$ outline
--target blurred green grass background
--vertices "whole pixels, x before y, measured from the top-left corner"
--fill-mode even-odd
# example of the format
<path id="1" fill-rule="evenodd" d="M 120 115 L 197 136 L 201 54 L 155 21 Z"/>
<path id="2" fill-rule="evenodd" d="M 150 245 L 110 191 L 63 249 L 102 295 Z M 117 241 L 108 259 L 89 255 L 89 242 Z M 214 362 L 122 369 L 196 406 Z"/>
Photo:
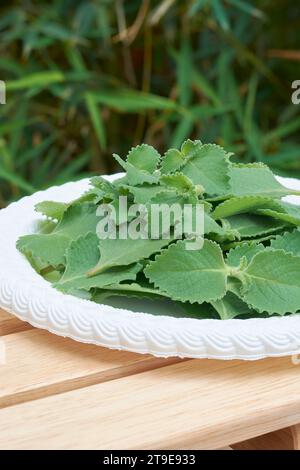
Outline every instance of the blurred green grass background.
<path id="1" fill-rule="evenodd" d="M 104 0 L 82 1 L 77 0 L 31 1 L 12 1 L 0 7 L 0 79 L 7 83 L 7 103 L 0 106 L 0 208 L 15 199 L 43 188 L 94 174 L 111 173 L 118 170 L 110 155 L 114 152 L 124 156 L 131 147 L 141 142 L 150 143 L 163 152 L 170 146 L 178 147 L 185 138 L 199 138 L 205 142 L 217 142 L 236 154 L 236 158 L 245 162 L 262 161 L 270 165 L 277 174 L 300 177 L 300 107 L 291 103 L 291 83 L 300 77 L 300 4 L 290 0 L 246 0 Z"/>

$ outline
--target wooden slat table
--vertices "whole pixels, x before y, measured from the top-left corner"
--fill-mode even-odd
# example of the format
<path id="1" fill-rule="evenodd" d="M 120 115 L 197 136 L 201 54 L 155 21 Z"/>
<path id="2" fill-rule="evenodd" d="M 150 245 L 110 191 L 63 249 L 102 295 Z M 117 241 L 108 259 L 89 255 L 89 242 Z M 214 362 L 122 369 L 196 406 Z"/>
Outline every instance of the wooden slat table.
<path id="1" fill-rule="evenodd" d="M 5 350 L 5 361 L 0 366 L 0 449 L 218 449 L 230 446 L 237 449 L 278 448 L 300 448 L 300 367 L 293 364 L 290 358 L 270 359 L 254 362 L 200 360 L 160 359 L 150 356 L 109 350 L 91 345 L 86 345 L 52 335 L 46 331 L 35 329 L 0 310 L 0 351 Z"/>

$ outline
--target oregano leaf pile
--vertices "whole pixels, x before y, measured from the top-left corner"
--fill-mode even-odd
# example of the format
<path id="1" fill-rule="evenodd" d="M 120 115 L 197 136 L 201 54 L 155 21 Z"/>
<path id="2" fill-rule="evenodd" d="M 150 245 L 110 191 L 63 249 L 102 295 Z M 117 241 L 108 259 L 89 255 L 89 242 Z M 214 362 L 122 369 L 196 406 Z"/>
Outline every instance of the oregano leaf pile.
<path id="1" fill-rule="evenodd" d="M 154 302 L 169 299 L 184 317 L 227 320 L 237 318 L 241 319 L 300 313 L 300 207 L 286 202 L 283 197 L 300 193 L 283 186 L 266 165 L 261 163 L 245 164 L 231 162 L 231 154 L 218 145 L 186 140 L 179 149 L 170 149 L 162 156 L 151 146 L 143 144 L 131 149 L 126 158 L 113 155 L 125 172 L 123 177 L 111 182 L 100 176 L 92 177 L 88 191 L 71 203 L 44 201 L 35 206 L 43 221 L 39 232 L 21 237 L 16 246 L 41 276 L 63 293 L 80 297 L 100 303 L 109 301 L 114 296 L 139 300 L 144 298 Z M 122 237 L 124 224 L 133 219 L 130 210 L 136 206 L 149 208 L 154 204 L 188 206 L 192 208 L 202 205 L 204 221 L 202 245 L 196 249 L 187 249 L 187 241 L 197 240 L 195 233 L 185 229 L 182 239 L 176 239 L 176 217 L 165 222 L 169 237 L 161 230 L 158 237 Z M 97 229 L 99 221 L 99 208 L 108 205 L 119 213 L 114 229 L 117 237 L 100 238 Z M 128 214 L 121 213 L 120 197 L 126 198 Z M 147 225 L 142 234 L 150 233 Z"/>

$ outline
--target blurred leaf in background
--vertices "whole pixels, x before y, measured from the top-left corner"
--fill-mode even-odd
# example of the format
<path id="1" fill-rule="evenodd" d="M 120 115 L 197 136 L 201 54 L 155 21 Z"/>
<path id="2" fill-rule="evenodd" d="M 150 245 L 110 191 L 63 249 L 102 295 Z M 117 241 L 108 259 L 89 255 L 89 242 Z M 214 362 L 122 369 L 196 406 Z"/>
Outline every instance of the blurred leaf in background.
<path id="1" fill-rule="evenodd" d="M 262 161 L 270 165 L 278 174 L 300 176 L 300 107 L 291 103 L 291 83 L 300 77 L 300 5 L 290 0 L 277 0 L 275 8 L 272 0 L 141 0 L 55 0 L 51 2 L 23 0 L 0 6 L 0 79 L 7 83 L 7 104 L 0 106 L 0 207 L 17 198 L 48 186 L 98 173 L 110 173 L 117 170 L 111 156 L 113 152 L 123 155 L 133 146 L 143 141 L 155 145 L 162 153 L 170 146 L 178 146 L 186 137 L 199 138 L 204 142 L 214 141 L 237 153 L 236 158 L 245 162 Z"/>

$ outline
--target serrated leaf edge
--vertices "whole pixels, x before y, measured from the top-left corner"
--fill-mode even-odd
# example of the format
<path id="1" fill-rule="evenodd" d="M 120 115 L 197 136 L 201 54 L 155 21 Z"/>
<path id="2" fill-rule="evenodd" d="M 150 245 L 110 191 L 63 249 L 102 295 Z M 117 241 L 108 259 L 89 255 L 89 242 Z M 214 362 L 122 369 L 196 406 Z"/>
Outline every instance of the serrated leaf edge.
<path id="1" fill-rule="evenodd" d="M 263 313 L 267 313 L 271 316 L 275 314 L 282 316 L 284 316 L 290 314 L 295 314 L 299 311 L 298 310 L 294 311 L 289 311 L 287 310 L 283 312 L 275 311 L 270 312 L 267 310 L 259 308 L 248 302 L 243 298 L 243 296 L 249 289 L 247 289 L 244 293 L 243 290 L 243 285 L 242 287 L 242 300 L 252 309 L 262 314 Z M 265 251 L 280 252 L 293 259 L 299 260 L 299 256 L 296 256 L 282 249 L 273 249 L 269 247 Z M 249 264 L 246 269 L 248 269 L 253 261 L 257 256 L 261 255 L 261 251 L 254 256 Z M 249 287 L 250 289 L 250 287 L 252 283 L 251 278 L 250 280 Z"/>
<path id="2" fill-rule="evenodd" d="M 232 204 L 232 200 L 259 200 L 263 200 L 267 202 L 269 201 L 270 202 L 275 205 L 277 201 L 270 197 L 261 195 L 245 195 L 243 196 L 234 196 L 224 201 L 217 206 L 212 213 L 212 214 L 215 219 L 216 220 L 220 218 L 220 217 L 216 217 L 215 214 L 218 210 L 219 208 L 223 208 L 225 206 L 230 205 L 231 202 Z M 239 212 L 236 213 L 229 216 L 222 216 L 221 218 L 226 218 L 235 215 L 242 214 Z M 256 210 L 258 209 L 260 208 L 256 208 Z M 279 202 L 278 205 L 279 207 Z"/>
<path id="3" fill-rule="evenodd" d="M 45 258 L 40 258 L 42 257 L 38 256 L 30 249 L 25 245 L 23 250 L 19 245 L 20 240 L 21 242 L 22 237 L 17 240 L 16 246 L 20 253 L 27 257 L 30 256 L 34 259 L 53 267 L 53 268 L 57 268 L 61 265 L 53 265 L 49 260 Z M 71 238 L 70 241 L 70 242 L 67 248 L 64 255 L 66 261 L 66 253 L 68 248 L 69 248 L 71 242 Z M 41 234 L 31 234 L 34 235 L 43 235 Z M 64 237 L 67 238 L 69 237 Z"/>
<path id="4" fill-rule="evenodd" d="M 245 242 L 235 247 L 229 249 L 229 250 L 226 255 L 225 262 L 227 261 L 229 256 L 231 252 L 235 251 L 239 251 L 242 247 L 247 246 L 249 247 L 260 246 L 264 249 L 267 248 L 261 243 L 257 243 L 249 241 L 250 242 Z M 255 255 L 259 253 L 257 253 L 252 257 L 257 256 Z"/>
<path id="5" fill-rule="evenodd" d="M 170 244 L 169 246 L 156 255 L 153 261 L 149 261 L 148 265 L 146 267 L 143 272 L 144 272 L 145 276 L 152 282 L 155 288 L 156 288 L 164 294 L 166 295 L 172 300 L 183 302 L 187 302 L 187 301 L 192 304 L 196 303 L 200 303 L 196 300 L 197 301 L 192 301 L 189 299 L 183 299 L 179 297 L 174 296 L 171 297 L 169 293 L 160 288 L 155 281 L 151 280 L 151 278 L 147 276 L 146 272 L 147 268 L 154 264 L 157 260 L 158 257 L 162 255 L 166 252 L 172 249 L 174 249 L 173 247 L 177 246 L 177 245 L 185 243 L 185 240 L 180 240 L 176 243 Z M 213 298 L 211 298 L 202 302 L 208 302 L 208 303 L 212 301 L 220 300 L 226 295 L 227 289 L 227 280 L 228 276 L 226 277 L 224 293 L 220 296 Z M 223 253 L 218 243 L 208 239 L 205 240 L 207 241 L 216 246 L 217 246 L 222 256 L 225 268 L 225 273 L 226 271 L 226 265 L 224 259 Z"/>
<path id="6" fill-rule="evenodd" d="M 291 231 L 286 231 L 280 234 L 277 234 L 271 242 L 269 249 L 270 248 L 274 250 L 282 250 L 287 253 L 291 254 L 294 256 L 299 257 L 300 255 L 294 255 L 293 252 L 289 251 L 285 249 L 281 249 L 274 247 L 272 247 L 272 242 L 284 237 L 289 234 L 293 234 L 297 232 L 299 232 L 299 236 L 300 234 L 300 232 L 299 227 Z"/>

